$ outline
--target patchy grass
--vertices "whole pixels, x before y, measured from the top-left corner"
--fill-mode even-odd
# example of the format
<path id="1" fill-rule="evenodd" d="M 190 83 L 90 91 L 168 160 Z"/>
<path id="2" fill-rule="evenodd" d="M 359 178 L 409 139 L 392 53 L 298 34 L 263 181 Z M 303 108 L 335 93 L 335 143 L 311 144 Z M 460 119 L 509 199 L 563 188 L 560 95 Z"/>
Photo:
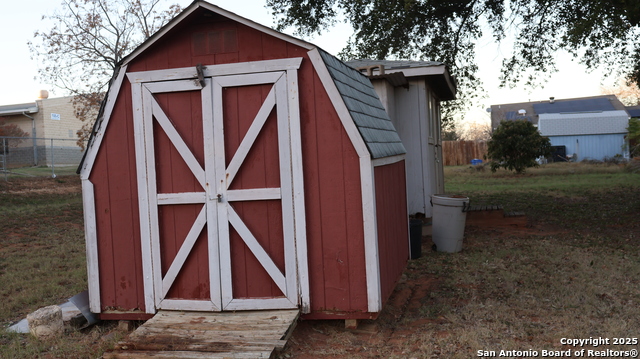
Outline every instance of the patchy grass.
<path id="1" fill-rule="evenodd" d="M 595 165 L 588 165 L 580 163 L 555 163 L 528 170 L 526 174 L 518 176 L 503 170 L 493 173 L 462 166 L 445 168 L 446 192 L 468 195 L 472 204 L 502 204 L 506 210 L 524 211 L 534 223 L 544 223 L 548 225 L 555 225 L 581 233 L 609 237 L 619 237 L 621 233 L 623 238 L 605 238 L 604 241 L 612 241 L 619 244 L 617 239 L 628 239 L 629 233 L 625 233 L 625 228 L 633 228 L 638 221 L 637 216 L 640 211 L 640 175 L 626 171 L 624 166 L 603 164 Z"/>
<path id="2" fill-rule="evenodd" d="M 38 166 L 26 167 L 10 168 L 7 176 L 8 180 L 25 177 L 53 177 L 54 174 L 57 177 L 72 176 L 76 174 L 77 166 L 71 166 L 65 165 L 55 166 L 55 164 L 53 169 L 48 166 Z M 0 179 L 4 180 L 4 174 L 0 172 Z"/>
<path id="3" fill-rule="evenodd" d="M 291 346 L 280 356 L 290 358 L 378 358 L 463 358 L 478 357 L 478 351 L 495 351 L 497 357 L 501 350 L 536 351 L 540 358 L 543 351 L 562 351 L 580 349 L 560 344 L 560 338 L 640 338 L 640 316 L 640 175 L 629 172 L 618 166 L 574 164 L 556 164 L 530 170 L 524 175 L 515 175 L 502 170 L 495 173 L 462 167 L 451 167 L 444 169 L 447 193 L 460 193 L 469 196 L 472 204 L 503 204 L 507 210 L 525 211 L 529 224 L 524 228 L 498 227 L 467 227 L 463 252 L 451 254 L 430 251 L 430 236 L 424 237 L 422 258 L 411 261 L 393 295 L 376 321 L 364 321 L 360 330 L 349 331 L 342 328 L 341 323 L 321 322 L 302 322 L 294 334 Z M 638 345 L 604 345 L 596 349 L 638 350 Z M 523 355 L 513 354 L 502 357 L 519 358 Z"/>
<path id="4" fill-rule="evenodd" d="M 538 351 L 576 349 L 559 344 L 561 338 L 618 337 L 640 337 L 640 220 L 640 174 L 630 173 L 617 166 L 574 164 L 555 165 L 530 170 L 524 175 L 517 176 L 506 172 L 482 172 L 464 167 L 446 168 L 447 192 L 468 194 L 472 203 L 503 204 L 507 209 L 526 212 L 529 225 L 525 228 L 466 227 L 464 251 L 454 254 L 430 252 L 430 237 L 425 237 L 422 258 L 410 262 L 391 298 L 376 321 L 363 321 L 358 330 L 348 331 L 340 321 L 312 321 L 299 324 L 282 358 L 476 358 L 478 350 L 496 351 L 505 350 Z M 62 302 L 86 288 L 85 261 L 82 221 L 82 208 L 78 178 L 74 176 L 59 178 L 22 178 L 0 183 L 0 327 L 16 321 L 37 308 Z M 82 332 L 69 330 L 61 337 L 46 342 L 0 330 L 0 358 L 96 358 L 125 334 L 118 332 L 112 324 L 107 323 Z M 615 346 L 610 344 L 597 349 L 638 349 L 638 345 Z"/>
<path id="5" fill-rule="evenodd" d="M 77 177 L 54 179 L 16 179 L 2 185 L 0 195 L 0 212 L 3 216 L 0 226 L 1 239 L 0 256 L 0 325 L 22 318 L 30 312 L 42 306 L 63 303 L 70 297 L 86 289 L 86 267 L 81 194 Z"/>
<path id="6" fill-rule="evenodd" d="M 104 350 L 113 346 L 116 341 L 124 335 L 116 329 L 113 323 L 102 323 L 84 331 L 68 328 L 63 336 L 47 341 L 40 341 L 28 335 L 5 332 L 5 327 L 21 319 L 38 308 L 54 304 L 62 304 L 74 295 L 86 289 L 86 267 L 80 182 L 77 176 L 55 178 L 11 178 L 8 182 L 0 181 L 0 305 L 0 358 L 98 358 Z"/>
<path id="7" fill-rule="evenodd" d="M 0 331 L 0 358 L 22 358 L 26 359 L 31 358 L 98 358 L 108 349 L 113 348 L 116 342 L 125 336 L 127 333 L 118 330 L 115 322 L 107 322 L 82 331 L 69 328 L 66 329 L 64 335 L 50 340 L 39 340 L 29 335 L 19 334 Z"/>

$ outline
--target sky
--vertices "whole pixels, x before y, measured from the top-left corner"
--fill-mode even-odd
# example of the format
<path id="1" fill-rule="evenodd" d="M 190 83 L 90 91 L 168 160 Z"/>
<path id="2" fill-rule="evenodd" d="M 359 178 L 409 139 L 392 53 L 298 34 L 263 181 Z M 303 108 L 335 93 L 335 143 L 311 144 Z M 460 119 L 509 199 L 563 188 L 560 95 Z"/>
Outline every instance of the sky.
<path id="1" fill-rule="evenodd" d="M 3 10 L 0 14 L 0 44 L 2 51 L 0 58 L 0 105 L 34 102 L 40 90 L 45 89 L 51 93 L 50 97 L 58 97 L 66 95 L 47 84 L 43 84 L 36 80 L 38 64 L 31 59 L 27 43 L 33 39 L 34 32 L 38 30 L 45 31 L 51 27 L 51 23 L 42 20 L 42 15 L 50 15 L 55 9 L 60 7 L 60 0 L 25 0 L 9 2 L 3 5 Z M 602 84 L 609 86 L 613 85 L 613 79 L 603 80 L 603 72 L 598 70 L 587 74 L 586 67 L 571 61 L 569 56 L 557 54 L 559 72 L 549 76 L 544 88 L 528 89 L 521 87 L 513 89 L 499 89 L 499 80 L 501 58 L 510 54 L 506 44 L 496 45 L 490 37 L 481 38 L 477 47 L 479 71 L 487 97 L 471 109 L 465 116 L 467 122 L 489 122 L 489 116 L 485 109 L 493 104 L 500 104 L 544 100 L 552 96 L 557 99 L 600 95 Z M 273 20 L 269 10 L 265 8 L 266 0 L 208 0 L 217 6 L 267 26 L 273 26 Z M 335 55 L 344 47 L 352 29 L 346 24 L 340 23 L 321 35 L 304 39 Z M 171 3 L 177 3 L 184 7 L 190 4 L 192 0 L 164 0 L 167 7 Z"/>

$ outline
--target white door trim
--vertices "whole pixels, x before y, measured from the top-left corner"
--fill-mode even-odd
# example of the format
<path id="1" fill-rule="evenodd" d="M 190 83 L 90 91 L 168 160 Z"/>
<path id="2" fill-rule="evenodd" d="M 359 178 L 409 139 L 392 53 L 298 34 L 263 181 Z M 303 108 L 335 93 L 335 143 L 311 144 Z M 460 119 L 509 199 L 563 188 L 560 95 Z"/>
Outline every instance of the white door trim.
<path id="1" fill-rule="evenodd" d="M 213 77 L 212 81 L 214 109 L 214 141 L 217 145 L 216 156 L 225 159 L 224 144 L 224 131 L 222 103 L 223 88 L 252 85 L 274 84 L 227 167 L 220 161 L 216 161 L 216 176 L 218 204 L 218 215 L 220 246 L 220 259 L 222 306 L 223 310 L 238 310 L 245 307 L 253 309 L 269 309 L 273 304 L 280 308 L 295 308 L 299 304 L 297 268 L 297 260 L 293 204 L 288 101 L 286 77 L 284 72 Z M 229 189 L 236 175 L 274 107 L 276 108 L 280 173 L 280 188 L 265 188 L 234 190 Z M 236 200 L 251 200 L 281 199 L 282 207 L 285 272 L 282 273 L 243 222 L 230 204 Z M 227 223 L 231 224 L 252 253 L 284 295 L 284 298 L 258 299 L 233 299 L 233 291 L 231 267 L 230 231 Z"/>
<path id="2" fill-rule="evenodd" d="M 210 300 L 187 300 L 165 299 L 168 292 L 204 227 L 208 223 L 207 233 L 216 232 L 216 223 L 207 220 L 209 214 L 215 215 L 215 206 L 208 205 L 206 199 L 207 182 L 204 170 L 153 96 L 157 92 L 199 91 L 203 105 L 203 122 L 212 117 L 206 113 L 211 111 L 211 86 L 202 88 L 194 85 L 193 81 L 184 81 L 160 82 L 149 84 L 132 84 L 132 91 L 134 110 L 134 128 L 135 136 L 139 194 L 145 299 L 146 312 L 153 313 L 158 309 L 185 309 L 206 308 L 202 310 L 220 310 L 219 282 L 211 273 L 217 273 L 217 268 L 210 269 Z M 154 117 L 204 190 L 200 192 L 176 193 L 158 193 L 157 187 L 153 125 Z M 158 205 L 202 204 L 202 208 L 169 268 L 163 278 L 161 268 L 160 235 L 159 229 Z M 217 236 L 208 235 L 210 267 L 217 266 Z"/>
<path id="3" fill-rule="evenodd" d="M 309 293 L 305 220 L 297 78 L 297 74 L 302 58 L 207 66 L 204 71 L 205 79 L 204 87 L 197 81 L 191 80 L 197 76 L 194 68 L 173 69 L 131 73 L 127 74 L 132 86 L 137 173 L 140 198 L 140 217 L 142 242 L 145 303 L 147 313 L 155 313 L 156 308 L 179 310 L 230 310 L 284 308 L 295 308 L 301 303 L 305 312 L 309 307 Z M 228 167 L 214 158 L 224 158 L 224 137 L 222 125 L 222 105 L 222 91 L 224 87 L 248 86 L 257 84 L 273 84 L 273 87 Z M 267 188 L 228 190 L 230 185 L 274 106 L 276 105 L 281 188 Z M 226 275 L 223 268 L 230 268 L 229 225 L 218 225 L 226 222 L 233 226 L 285 296 L 281 298 L 233 299 L 230 270 Z M 228 203 L 238 201 L 275 199 L 282 200 L 285 259 L 284 273 L 281 272 Z M 187 91 L 202 90 L 203 126 L 205 149 L 205 163 L 203 168 L 172 125 L 170 120 L 153 97 L 153 93 Z M 204 187 L 204 192 L 168 193 L 157 193 L 156 183 L 153 126 L 154 118 L 169 138 L 197 180 Z M 207 224 L 210 262 L 211 301 L 164 299 L 205 224 Z M 204 206 L 163 279 L 160 268 L 158 205 L 198 203 Z"/>

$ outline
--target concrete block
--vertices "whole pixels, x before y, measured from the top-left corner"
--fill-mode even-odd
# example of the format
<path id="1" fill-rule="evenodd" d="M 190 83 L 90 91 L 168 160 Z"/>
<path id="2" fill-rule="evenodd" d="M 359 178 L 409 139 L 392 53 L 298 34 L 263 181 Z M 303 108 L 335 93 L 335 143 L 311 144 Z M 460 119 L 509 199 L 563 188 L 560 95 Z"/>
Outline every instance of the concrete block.
<path id="1" fill-rule="evenodd" d="M 39 339 L 49 339 L 63 334 L 64 327 L 62 313 L 62 309 L 56 305 L 41 308 L 32 313 L 27 316 L 27 320 L 29 325 L 29 330 L 32 335 Z"/>

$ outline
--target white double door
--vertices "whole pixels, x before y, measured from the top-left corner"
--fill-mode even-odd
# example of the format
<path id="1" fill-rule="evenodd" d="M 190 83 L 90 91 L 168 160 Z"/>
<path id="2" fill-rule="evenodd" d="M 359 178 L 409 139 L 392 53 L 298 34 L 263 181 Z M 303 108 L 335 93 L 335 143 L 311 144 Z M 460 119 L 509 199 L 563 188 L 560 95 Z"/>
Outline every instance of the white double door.
<path id="1" fill-rule="evenodd" d="M 289 308 L 299 307 L 306 291 L 306 248 L 303 217 L 304 211 L 300 150 L 299 116 L 297 110 L 296 71 L 287 70 L 220 76 L 202 76 L 198 79 L 164 80 L 173 73 L 159 71 L 129 74 L 130 79 L 143 79 L 132 83 L 143 263 L 146 311 L 151 312 L 160 309 L 212 311 Z"/>

